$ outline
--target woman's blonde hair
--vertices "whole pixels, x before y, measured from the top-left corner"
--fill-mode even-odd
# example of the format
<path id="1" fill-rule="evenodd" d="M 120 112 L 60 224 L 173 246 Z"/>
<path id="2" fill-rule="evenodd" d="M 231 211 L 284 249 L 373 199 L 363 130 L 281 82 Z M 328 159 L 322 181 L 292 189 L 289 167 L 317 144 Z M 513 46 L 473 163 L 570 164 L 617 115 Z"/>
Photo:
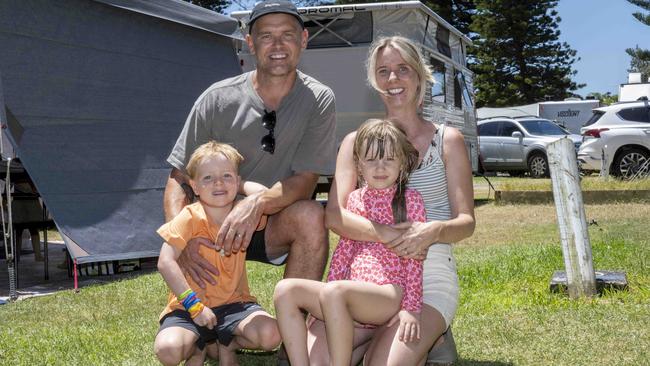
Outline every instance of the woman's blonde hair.
<path id="1" fill-rule="evenodd" d="M 418 89 L 418 105 L 423 102 L 427 87 L 427 82 L 435 83 L 430 68 L 426 63 L 418 47 L 409 40 L 401 36 L 393 36 L 389 37 L 382 37 L 377 40 L 371 45 L 366 63 L 367 73 L 367 78 L 370 85 L 376 90 L 382 94 L 386 90 L 381 90 L 378 86 L 376 78 L 376 65 L 379 52 L 388 47 L 395 49 L 409 66 L 415 71 L 418 77 L 419 84 Z"/>
<path id="2" fill-rule="evenodd" d="M 186 168 L 188 174 L 190 178 L 195 179 L 196 177 L 198 167 L 204 159 L 221 154 L 228 160 L 234 164 L 236 169 L 238 170 L 240 164 L 244 159 L 240 153 L 235 148 L 230 145 L 214 141 L 210 141 L 201 145 L 197 148 L 195 150 L 191 156 Z"/>
<path id="3" fill-rule="evenodd" d="M 365 157 L 375 158 L 373 159 L 388 157 L 397 158 L 400 164 L 398 179 L 396 183 L 397 189 L 392 202 L 392 206 L 395 223 L 406 221 L 406 212 L 405 197 L 406 185 L 412 171 L 416 169 L 418 161 L 418 151 L 409 141 L 405 133 L 395 124 L 389 120 L 379 119 L 369 119 L 361 125 L 357 131 L 354 143 L 353 152 L 353 157 L 356 165 L 359 166 L 361 160 Z M 359 180 L 364 180 L 361 176 Z"/>

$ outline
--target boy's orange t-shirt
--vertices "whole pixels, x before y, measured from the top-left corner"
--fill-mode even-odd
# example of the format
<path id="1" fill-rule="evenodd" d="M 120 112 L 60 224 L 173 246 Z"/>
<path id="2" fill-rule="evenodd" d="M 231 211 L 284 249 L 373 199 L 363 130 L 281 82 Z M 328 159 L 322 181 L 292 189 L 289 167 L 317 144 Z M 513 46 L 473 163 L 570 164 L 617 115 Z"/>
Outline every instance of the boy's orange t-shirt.
<path id="1" fill-rule="evenodd" d="M 212 285 L 206 282 L 206 288 L 202 289 L 188 274 L 184 275 L 191 288 L 204 305 L 212 308 L 221 305 L 240 302 L 255 302 L 256 298 L 250 294 L 247 278 L 245 262 L 246 252 L 242 251 L 226 256 L 221 256 L 219 252 L 201 245 L 199 249 L 199 254 L 215 266 L 220 271 L 216 279 L 217 285 Z M 185 248 L 189 240 L 198 237 L 204 237 L 215 241 L 219 229 L 218 225 L 210 222 L 200 202 L 197 202 L 187 206 L 173 219 L 159 228 L 157 232 L 167 243 L 181 250 Z M 177 300 L 176 296 L 170 291 L 167 305 L 161 314 L 160 318 L 174 310 L 186 310 Z M 266 221 L 264 216 L 262 222 Z"/>

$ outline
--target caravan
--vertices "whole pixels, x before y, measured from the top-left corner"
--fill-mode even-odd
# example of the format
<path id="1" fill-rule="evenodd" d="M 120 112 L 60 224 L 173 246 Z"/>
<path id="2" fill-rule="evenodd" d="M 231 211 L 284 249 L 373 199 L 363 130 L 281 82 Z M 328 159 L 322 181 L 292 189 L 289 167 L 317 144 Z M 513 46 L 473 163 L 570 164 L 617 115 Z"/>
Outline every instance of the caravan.
<path id="1" fill-rule="evenodd" d="M 353 131 L 368 118 L 376 118 L 384 115 L 384 107 L 376 92 L 366 82 L 365 62 L 371 42 L 383 36 L 398 35 L 406 37 L 419 44 L 424 55 L 429 62 L 436 82 L 427 91 L 424 104 L 424 115 L 428 119 L 456 127 L 463 133 L 474 171 L 478 170 L 478 143 L 476 127 L 476 115 L 472 85 L 473 75 L 466 64 L 466 47 L 471 44 L 470 39 L 461 33 L 419 1 L 307 7 L 298 9 L 309 32 L 309 41 L 298 68 L 332 88 L 336 95 L 337 111 L 337 141 L 341 141 L 344 136 Z M 244 71 L 251 71 L 254 67 L 254 58 L 242 42 L 239 54 Z M 232 12 L 231 17 L 239 19 L 245 29 L 250 11 Z"/>

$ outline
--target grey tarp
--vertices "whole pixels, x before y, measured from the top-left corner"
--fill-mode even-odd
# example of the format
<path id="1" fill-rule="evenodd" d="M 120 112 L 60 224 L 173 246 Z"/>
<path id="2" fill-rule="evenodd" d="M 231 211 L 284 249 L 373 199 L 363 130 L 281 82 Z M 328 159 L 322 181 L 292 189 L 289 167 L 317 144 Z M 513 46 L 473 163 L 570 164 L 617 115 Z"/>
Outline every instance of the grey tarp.
<path id="1" fill-rule="evenodd" d="M 213 82 L 241 72 L 230 34 L 236 31 L 238 21 L 178 0 L 135 1 L 47 0 L 0 1 L 0 65 L 7 123 L 19 158 L 34 182 L 73 255 L 80 263 L 157 256 L 161 242 L 154 230 L 163 223 L 162 194 L 170 169 L 165 160 L 195 99 Z"/>

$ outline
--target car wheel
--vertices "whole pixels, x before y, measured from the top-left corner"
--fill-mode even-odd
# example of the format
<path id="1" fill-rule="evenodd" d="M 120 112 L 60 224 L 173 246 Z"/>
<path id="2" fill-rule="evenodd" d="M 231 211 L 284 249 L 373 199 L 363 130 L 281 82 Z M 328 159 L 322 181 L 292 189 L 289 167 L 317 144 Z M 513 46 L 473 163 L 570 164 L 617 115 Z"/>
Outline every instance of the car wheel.
<path id="1" fill-rule="evenodd" d="M 530 155 L 528 159 L 528 169 L 530 174 L 532 178 L 541 178 L 549 176 L 549 169 L 547 160 L 546 156 L 542 153 L 537 152 Z"/>
<path id="2" fill-rule="evenodd" d="M 611 167 L 611 174 L 612 174 L 623 179 L 631 179 L 636 176 L 643 176 L 648 175 L 650 168 L 650 154 L 649 152 L 639 148 L 623 148 L 616 156 Z"/>

